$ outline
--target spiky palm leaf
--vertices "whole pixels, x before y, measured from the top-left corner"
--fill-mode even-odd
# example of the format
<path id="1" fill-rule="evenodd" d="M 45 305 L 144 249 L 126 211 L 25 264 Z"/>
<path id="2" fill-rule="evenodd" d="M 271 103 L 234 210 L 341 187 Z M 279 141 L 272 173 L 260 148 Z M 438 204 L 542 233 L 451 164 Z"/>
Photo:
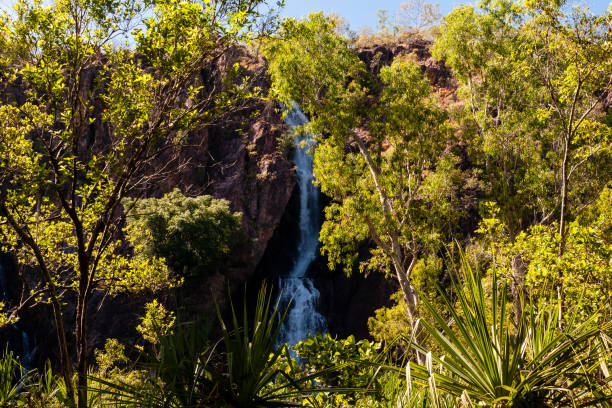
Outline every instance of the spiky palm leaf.
<path id="1" fill-rule="evenodd" d="M 518 317 L 518 325 L 514 325 L 507 312 L 507 285 L 499 285 L 494 275 L 489 300 L 482 281 L 472 270 L 466 261 L 462 258 L 462 267 L 465 283 L 463 287 L 454 281 L 457 297 L 456 306 L 440 288 L 441 297 L 451 318 L 449 323 L 426 298 L 423 302 L 435 321 L 422 323 L 444 356 L 431 358 L 443 371 L 434 375 L 437 387 L 458 397 L 465 393 L 471 398 L 491 406 L 534 407 L 563 406 L 576 403 L 581 405 L 594 404 L 602 401 L 594 397 L 597 386 L 589 381 L 601 363 L 602 353 L 590 345 L 607 327 L 599 327 L 591 320 L 577 324 L 572 318 L 563 332 L 558 330 L 555 310 L 546 309 L 536 313 L 533 303 L 527 302 L 522 309 L 527 311 Z M 412 378 L 426 385 L 432 374 L 426 367 L 411 364 Z M 416 349 L 424 353 L 429 352 L 416 344 Z"/>
<path id="2" fill-rule="evenodd" d="M 0 357 L 0 406 L 7 406 L 16 401 L 20 388 L 24 385 L 27 375 L 19 361 L 13 354 L 13 352 L 8 350 L 8 344 L 7 344 L 3 353 Z"/>
<path id="3" fill-rule="evenodd" d="M 279 312 L 279 304 L 280 296 L 273 304 L 271 295 L 264 284 L 259 292 L 253 318 L 253 328 L 249 329 L 249 323 L 246 298 L 244 304 L 242 323 L 240 323 L 232 301 L 230 301 L 232 328 L 227 327 L 217 307 L 218 314 L 222 327 L 226 351 L 229 376 L 229 381 L 224 389 L 226 397 L 231 403 L 238 407 L 246 407 L 301 406 L 292 400 L 300 394 L 299 382 L 303 383 L 303 379 L 297 381 L 279 369 L 275 368 L 275 364 L 283 354 L 288 355 L 287 346 L 276 347 L 281 328 L 289 308 Z"/>

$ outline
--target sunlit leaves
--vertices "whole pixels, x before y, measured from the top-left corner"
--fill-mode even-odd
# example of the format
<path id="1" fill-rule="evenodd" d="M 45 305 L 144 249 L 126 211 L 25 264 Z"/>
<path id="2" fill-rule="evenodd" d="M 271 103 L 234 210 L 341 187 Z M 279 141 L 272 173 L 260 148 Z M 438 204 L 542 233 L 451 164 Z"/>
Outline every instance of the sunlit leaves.
<path id="1" fill-rule="evenodd" d="M 165 307 L 156 300 L 154 300 L 145 306 L 145 315 L 141 318 L 141 322 L 137 327 L 138 332 L 142 335 L 144 339 L 153 344 L 158 344 L 161 338 L 169 336 L 173 333 L 173 328 L 176 318 L 173 312 L 168 311 Z"/>
<path id="2" fill-rule="evenodd" d="M 154 17 L 145 20 L 146 31 L 136 30 L 135 39 L 138 45 L 138 51 L 152 58 L 151 62 L 154 68 L 159 69 L 163 72 L 169 72 L 184 68 L 186 63 L 190 63 L 201 46 L 201 42 L 211 42 L 213 32 L 199 29 L 210 25 L 208 20 L 213 21 L 212 9 L 203 9 L 201 5 L 189 2 L 173 1 L 164 1 L 157 4 L 154 11 Z"/>
<path id="3" fill-rule="evenodd" d="M 87 273 L 93 284 L 112 292 L 158 289 L 176 284 L 169 276 L 163 260 L 144 250 L 142 242 L 132 241 L 132 250 L 127 253 L 120 223 L 110 222 L 109 216 L 116 217 L 116 208 L 137 173 L 141 176 L 150 170 L 138 163 L 156 156 L 164 139 L 169 143 L 182 143 L 188 131 L 199 121 L 209 121 L 231 108 L 236 101 L 252 97 L 255 93 L 245 88 L 238 63 L 216 75 L 223 88 L 206 104 L 198 105 L 204 91 L 197 75 L 206 64 L 213 67 L 229 47 L 248 37 L 248 29 L 259 16 L 258 1 L 214 2 L 114 0 L 59 0 L 49 5 L 24 1 L 18 3 L 13 14 L 0 17 L 2 77 L 24 91 L 27 103 L 7 103 L 0 107 L 0 117 L 3 127 L 0 137 L 0 174 L 3 185 L 8 188 L 2 198 L 15 219 L 12 224 L 3 219 L 0 228 L 5 235 L 4 247 L 18 252 L 22 264 L 34 266 L 43 258 L 52 272 L 54 283 L 69 287 L 82 286 L 81 274 Z M 118 45 L 130 36 L 137 50 Z M 93 131 L 106 133 L 107 140 L 93 140 Z M 33 240 L 28 242 L 13 229 L 18 228 Z M 127 234 L 142 235 L 135 226 Z M 31 245 L 37 246 L 40 256 L 36 255 Z M 82 255 L 91 258 L 84 265 Z M 139 25 L 144 12 L 148 17 Z M 89 270 L 79 270 L 87 263 Z"/>
<path id="4" fill-rule="evenodd" d="M 439 108 L 421 68 L 409 58 L 398 58 L 378 73 L 367 72 L 365 65 L 336 31 L 337 20 L 314 13 L 304 20 L 286 20 L 281 31 L 281 39 L 272 39 L 265 48 L 273 83 L 273 94 L 286 103 L 296 102 L 311 117 L 307 129 L 317 138 L 313 171 L 316 183 L 333 201 L 326 209 L 326 218 L 320 232 L 321 250 L 327 257 L 330 267 L 343 266 L 346 273 L 351 273 L 358 259 L 360 271 L 375 270 L 397 277 L 403 286 L 405 298 L 409 298 L 411 270 L 418 258 L 430 251 L 439 249 L 450 236 L 453 221 L 458 218 L 455 184 L 462 174 L 456 168 L 458 161 L 450 151 L 444 151 L 450 135 L 444 112 Z M 414 312 L 416 305 L 414 299 L 408 309 Z"/>
<path id="5" fill-rule="evenodd" d="M 47 5 L 39 1 L 20 0 L 12 13 L 0 15 L 0 79 L 2 86 L 0 145 L 0 227 L 2 250 L 12 251 L 23 270 L 23 292 L 30 294 L 24 309 L 42 302 L 52 302 L 68 399 L 73 399 L 70 357 L 66 346 L 69 333 L 61 327 L 64 296 L 74 294 L 77 355 L 79 370 L 79 407 L 86 403 L 87 329 L 85 325 L 93 294 L 98 291 L 115 295 L 122 292 L 156 291 L 182 283 L 169 272 L 163 257 L 151 253 L 137 237 L 147 236 L 140 226 L 126 226 L 120 202 L 127 196 L 137 196 L 163 178 L 179 159 L 179 154 L 194 127 L 221 121 L 228 113 L 253 102 L 258 93 L 247 88 L 252 80 L 243 73 L 229 50 L 250 37 L 249 31 L 258 18 L 262 0 L 209 1 L 147 0 L 57 0 Z"/>
<path id="6" fill-rule="evenodd" d="M 535 302 L 540 306 L 556 304 L 554 285 L 558 276 L 563 275 L 566 299 L 571 306 L 571 313 L 575 313 L 581 319 L 595 316 L 601 319 L 609 318 L 609 298 L 612 294 L 612 241 L 610 188 L 606 188 L 595 203 L 585 209 L 584 213 L 568 225 L 566 248 L 563 255 L 559 258 L 558 247 L 560 238 L 557 224 L 547 225 L 535 225 L 518 234 L 515 240 L 510 240 L 507 227 L 499 218 L 499 209 L 490 203 L 478 232 L 483 235 L 480 242 L 485 244 L 490 258 L 489 269 L 492 274 L 508 276 L 514 256 L 519 255 L 526 264 L 526 287 Z"/>
<path id="7" fill-rule="evenodd" d="M 5 307 L 4 303 L 0 302 L 0 329 L 1 329 L 9 325 L 17 323 L 18 319 L 18 318 L 10 316 L 9 315 L 9 314 L 5 312 Z"/>
<path id="8" fill-rule="evenodd" d="M 551 286 L 558 275 L 562 274 L 565 288 L 565 296 L 572 305 L 572 310 L 582 318 L 594 316 L 609 318 L 608 300 L 612 295 L 612 247 L 609 226 L 606 225 L 610 210 L 609 188 L 603 192 L 598 204 L 589 209 L 591 214 L 579 218 L 568 226 L 566 249 L 562 257 L 558 258 L 559 233 L 544 226 L 534 226 L 530 230 L 519 235 L 513 250 L 521 253 L 529 263 L 527 274 L 527 282 L 535 297 L 542 302 L 555 302 L 549 296 Z"/>
<path id="9" fill-rule="evenodd" d="M 352 104 L 359 103 L 363 100 L 362 90 L 358 81 L 364 70 L 364 66 L 353 51 L 349 49 L 346 40 L 335 32 L 335 21 L 320 14 L 310 14 L 308 21 L 285 20 L 279 33 L 279 40 L 266 43 L 264 49 L 265 54 L 269 57 L 269 71 L 273 81 L 272 88 L 275 96 L 286 104 L 299 100 L 302 109 L 310 115 L 316 111 L 319 115 L 327 113 L 311 125 L 316 128 L 319 121 L 321 126 L 346 130 L 356 125 L 357 118 L 351 114 Z"/>
<path id="10" fill-rule="evenodd" d="M 95 350 L 96 363 L 97 363 L 99 372 L 105 374 L 110 373 L 112 369 L 116 370 L 115 366 L 119 364 L 126 364 L 129 360 L 125 355 L 125 345 L 120 343 L 117 339 L 110 338 L 105 341 L 104 350 Z"/>
<path id="11" fill-rule="evenodd" d="M 598 193 L 610 173 L 610 155 L 609 127 L 600 121 L 602 96 L 610 86 L 612 68 L 609 15 L 595 16 L 585 9 L 561 7 L 556 1 L 537 2 L 484 1 L 479 9 L 469 6 L 455 9 L 444 20 L 440 36 L 434 45 L 434 54 L 448 63 L 460 84 L 459 94 L 464 100 L 464 120 L 477 127 L 473 135 L 474 146 L 483 153 L 483 157 L 474 156 L 486 169 L 484 176 L 492 195 L 502 208 L 504 221 L 513 235 L 534 220 L 548 219 L 559 211 L 562 180 L 563 149 L 568 139 L 569 199 L 570 205 L 581 206 Z"/>
<path id="12" fill-rule="evenodd" d="M 379 359 L 383 344 L 365 340 L 356 340 L 353 334 L 344 339 L 335 339 L 329 333 L 323 334 L 319 333 L 302 341 L 293 347 L 298 357 L 306 362 L 306 368 L 309 372 L 328 371 L 317 380 L 326 385 L 346 388 L 367 387 L 372 380 L 374 367 L 363 362 L 375 363 Z M 329 370 L 336 367 L 342 367 L 336 370 Z"/>

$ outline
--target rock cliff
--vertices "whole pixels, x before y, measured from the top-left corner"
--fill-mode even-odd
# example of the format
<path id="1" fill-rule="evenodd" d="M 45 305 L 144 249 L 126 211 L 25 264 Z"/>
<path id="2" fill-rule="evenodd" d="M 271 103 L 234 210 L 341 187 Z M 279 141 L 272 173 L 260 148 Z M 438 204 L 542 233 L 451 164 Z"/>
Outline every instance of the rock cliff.
<path id="1" fill-rule="evenodd" d="M 455 88 L 450 70 L 446 66 L 443 61 L 435 60 L 432 56 L 430 51 L 432 44 L 429 40 L 416 39 L 407 43 L 385 44 L 374 44 L 369 46 L 356 49 L 358 56 L 366 65 L 372 74 L 378 74 L 382 67 L 390 65 L 396 57 L 401 56 L 413 55 L 425 74 L 427 75 L 433 87 L 438 88 Z"/>
<path id="2" fill-rule="evenodd" d="M 227 292 L 226 279 L 232 288 L 241 288 L 243 283 L 250 279 L 283 215 L 295 186 L 293 166 L 277 147 L 277 139 L 285 132 L 281 114 L 274 102 L 252 99 L 239 108 L 236 114 L 213 125 L 196 129 L 189 134 L 187 146 L 178 151 L 178 159 L 169 160 L 163 156 L 152 164 L 151 173 L 161 169 L 166 176 L 142 188 L 138 193 L 146 197 L 158 197 L 177 187 L 190 196 L 207 194 L 230 201 L 232 211 L 242 213 L 242 223 L 249 242 L 240 253 L 232 255 L 230 262 L 199 281 L 190 281 L 176 293 L 161 293 L 165 301 L 198 306 L 194 312 L 214 321 L 213 295 L 223 302 Z M 92 349 L 101 347 L 107 337 L 116 337 L 128 342 L 135 341 L 138 337 L 134 330 L 143 307 L 151 295 L 106 297 L 97 293 L 92 300 L 92 307 L 98 311 L 91 314 L 90 327 L 91 340 L 89 344 Z M 50 309 L 39 307 L 22 316 L 21 326 L 28 334 L 35 365 L 50 357 L 55 360 L 55 338 Z M 230 66 L 235 62 L 239 63 L 242 75 L 249 78 L 253 87 L 260 87 L 265 94 L 269 86 L 264 59 L 248 54 L 244 48 L 236 47 L 219 63 Z M 86 155 L 104 145 L 108 129 L 97 120 L 89 129 L 88 145 L 82 148 Z M 0 255 L 0 260 L 7 274 L 7 297 L 19 297 L 19 279 L 10 257 Z M 18 87 L 0 87 L 0 98 L 19 104 L 25 102 L 24 92 Z M 0 340 L 11 338 L 15 350 L 20 352 L 25 342 L 15 329 L 0 333 Z M 201 72 L 201 82 L 218 80 L 215 73 Z M 97 70 L 87 73 L 86 85 L 92 90 Z M 65 316 L 68 331 L 74 319 L 68 306 Z M 104 107 L 100 105 L 94 107 L 99 114 Z M 67 297 L 68 305 L 73 301 Z"/>
<path id="3" fill-rule="evenodd" d="M 145 196 L 158 197 L 178 186 L 187 195 L 209 194 L 230 201 L 232 210 L 243 213 L 243 227 L 249 238 L 250 244 L 246 250 L 234 256 L 226 270 L 200 282 L 191 282 L 177 293 L 163 295 L 168 302 L 180 300 L 196 306 L 204 314 L 209 313 L 212 302 L 211 293 L 216 293 L 217 299 L 224 298 L 226 277 L 238 289 L 247 281 L 252 281 L 251 287 L 264 279 L 274 282 L 275 278 L 290 267 L 295 251 L 298 206 L 293 165 L 278 148 L 278 139 L 285 130 L 278 107 L 271 101 L 256 101 L 227 124 L 197 129 L 190 134 L 190 148 L 181 152 L 183 165 L 176 167 L 162 182 L 148 187 Z M 321 310 L 327 317 L 330 331 L 341 336 L 354 334 L 358 337 L 367 337 L 367 319 L 378 308 L 389 304 L 389 295 L 397 289 L 394 281 L 385 279 L 381 274 L 372 273 L 366 277 L 357 273 L 347 279 L 341 271 L 329 272 L 326 260 L 321 256 L 312 264 L 309 274 L 321 292 Z M 355 50 L 374 74 L 399 55 L 414 55 L 435 88 L 452 95 L 454 87 L 449 70 L 440 62 L 433 59 L 429 51 L 430 44 L 425 41 L 415 41 L 408 44 L 378 45 Z M 138 337 L 133 329 L 141 312 L 145 298 L 121 297 L 105 301 L 99 312 L 92 320 L 92 348 L 101 347 L 106 337 L 118 337 L 130 342 Z M 255 84 L 265 90 L 269 87 L 265 60 L 251 55 L 244 49 L 237 48 L 227 62 L 239 61 L 244 74 L 256 79 Z M 55 352 L 54 344 L 42 340 L 55 338 L 50 323 L 35 323 L 28 325 L 24 324 L 24 330 L 34 335 L 32 340 L 39 362 Z M 35 318 L 30 316 L 23 322 L 51 322 L 48 311 L 40 310 Z M 94 135 L 93 140 L 104 140 L 102 135 Z M 18 100 L 21 95 L 17 90 L 12 90 Z M 165 166 L 162 158 L 158 166 Z M 93 132 L 104 132 L 101 127 Z"/>

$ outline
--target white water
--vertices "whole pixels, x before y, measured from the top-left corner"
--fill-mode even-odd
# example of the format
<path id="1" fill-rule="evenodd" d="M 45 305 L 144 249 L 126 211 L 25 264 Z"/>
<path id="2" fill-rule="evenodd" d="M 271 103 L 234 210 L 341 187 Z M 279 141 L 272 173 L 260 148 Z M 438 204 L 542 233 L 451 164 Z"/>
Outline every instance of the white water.
<path id="1" fill-rule="evenodd" d="M 311 280 L 305 276 L 308 268 L 317 255 L 319 231 L 319 191 L 313 184 L 313 156 L 308 152 L 313 145 L 310 135 L 300 136 L 296 134 L 296 148 L 294 156 L 294 161 L 296 165 L 300 202 L 299 225 L 299 238 L 297 255 L 293 267 L 287 275 L 280 278 L 279 286 L 282 291 L 280 301 L 281 311 L 291 302 L 291 306 L 281 329 L 279 342 L 292 346 L 305 339 L 308 335 L 326 331 L 327 326 L 325 318 L 316 310 L 320 293 L 314 286 Z M 287 116 L 285 121 L 292 129 L 306 124 L 308 120 L 304 114 L 299 108 L 295 107 Z"/>

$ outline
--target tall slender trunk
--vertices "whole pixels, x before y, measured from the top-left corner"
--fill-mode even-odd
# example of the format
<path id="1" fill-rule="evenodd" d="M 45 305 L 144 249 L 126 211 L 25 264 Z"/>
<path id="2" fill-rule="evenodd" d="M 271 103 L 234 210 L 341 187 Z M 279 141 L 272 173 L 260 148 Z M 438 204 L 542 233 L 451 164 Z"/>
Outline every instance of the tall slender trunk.
<path id="1" fill-rule="evenodd" d="M 564 152 L 561 170 L 561 205 L 559 223 L 559 236 L 560 236 L 558 252 L 559 262 L 564 255 L 566 240 L 566 208 L 567 204 L 568 164 L 568 159 L 570 139 L 569 136 L 564 139 Z M 563 271 L 559 269 L 559 275 L 557 278 L 557 285 L 556 285 L 558 305 L 558 328 L 563 331 L 564 292 L 563 287 Z"/>
<path id="2" fill-rule="evenodd" d="M 403 298 L 406 304 L 406 310 L 409 320 L 411 328 L 412 341 L 418 345 L 422 342 L 422 332 L 418 309 L 419 304 L 417 291 L 411 283 L 410 277 L 417 260 L 416 256 L 414 254 L 410 264 L 406 270 L 400 261 L 396 256 L 392 256 L 395 272 L 402 292 Z M 417 363 L 422 364 L 426 357 L 419 351 L 417 351 Z"/>
<path id="3" fill-rule="evenodd" d="M 66 335 L 63 322 L 63 316 L 61 310 L 61 306 L 57 298 L 52 297 L 51 301 L 53 310 L 56 329 L 60 352 L 60 364 L 62 368 L 62 373 L 66 388 L 68 403 L 73 407 L 75 402 L 74 389 L 72 383 L 72 372 L 73 374 L 68 351 Z"/>
<path id="4" fill-rule="evenodd" d="M 391 234 L 391 243 L 390 254 L 403 295 L 406 302 L 408 315 L 414 330 L 414 323 L 416 320 L 418 298 L 415 290 L 410 283 L 410 274 L 417 258 L 414 255 L 409 266 L 406 271 L 405 269 L 400 251 L 400 246 L 396 235 Z M 380 176 L 378 168 L 371 157 L 367 147 L 357 132 L 353 131 L 353 136 L 358 145 L 361 154 L 365 160 L 372 177 L 381 205 L 383 213 L 388 219 L 392 218 L 393 209 L 391 203 L 381 185 L 379 180 Z"/>
<path id="5" fill-rule="evenodd" d="M 79 255 L 79 267 L 80 271 L 79 282 L 79 290 L 76 314 L 76 339 L 77 357 L 78 389 L 77 408 L 87 408 L 87 393 L 88 395 L 87 382 L 88 354 L 87 337 L 87 307 L 89 288 L 88 289 L 89 275 L 89 257 L 82 251 Z"/>
<path id="6" fill-rule="evenodd" d="M 526 270 L 527 266 L 521 255 L 515 255 L 512 260 L 512 272 L 513 276 L 512 283 L 512 291 L 514 308 L 515 318 L 515 322 L 518 326 L 523 312 L 522 308 L 528 296 L 527 289 L 525 283 Z"/>
<path id="7" fill-rule="evenodd" d="M 412 332 L 412 340 L 418 345 L 420 341 L 421 326 L 418 317 L 418 295 L 416 289 L 411 285 L 410 276 L 413 268 L 416 263 L 416 256 L 414 253 L 410 264 L 406 269 L 403 261 L 398 238 L 395 234 L 391 234 L 391 248 L 387 247 L 386 250 L 390 255 L 403 296 L 406 303 L 407 313 L 410 321 Z M 389 219 L 392 219 L 394 210 L 391 202 L 387 196 L 380 182 L 380 172 L 373 160 L 366 145 L 357 132 L 353 130 L 352 135 L 358 146 L 361 154 L 365 160 L 372 177 L 381 205 L 384 216 Z M 420 363 L 424 360 L 422 353 L 417 352 L 417 362 Z"/>
<path id="8" fill-rule="evenodd" d="M 77 357 L 77 371 L 78 375 L 77 394 L 78 395 L 77 404 L 77 408 L 87 408 L 87 364 L 88 354 L 85 321 L 87 316 L 86 309 L 85 300 L 80 297 L 79 298 L 76 317 L 77 321 L 76 333 Z"/>
<path id="9" fill-rule="evenodd" d="M 411 284 L 410 279 L 410 274 L 415 263 L 416 258 L 413 258 L 413 260 L 408 268 L 408 270 L 404 271 L 404 267 L 394 259 L 394 267 L 399 284 L 402 291 L 402 294 L 407 306 L 407 312 L 413 332 L 418 318 L 418 298 L 416 290 Z"/>

